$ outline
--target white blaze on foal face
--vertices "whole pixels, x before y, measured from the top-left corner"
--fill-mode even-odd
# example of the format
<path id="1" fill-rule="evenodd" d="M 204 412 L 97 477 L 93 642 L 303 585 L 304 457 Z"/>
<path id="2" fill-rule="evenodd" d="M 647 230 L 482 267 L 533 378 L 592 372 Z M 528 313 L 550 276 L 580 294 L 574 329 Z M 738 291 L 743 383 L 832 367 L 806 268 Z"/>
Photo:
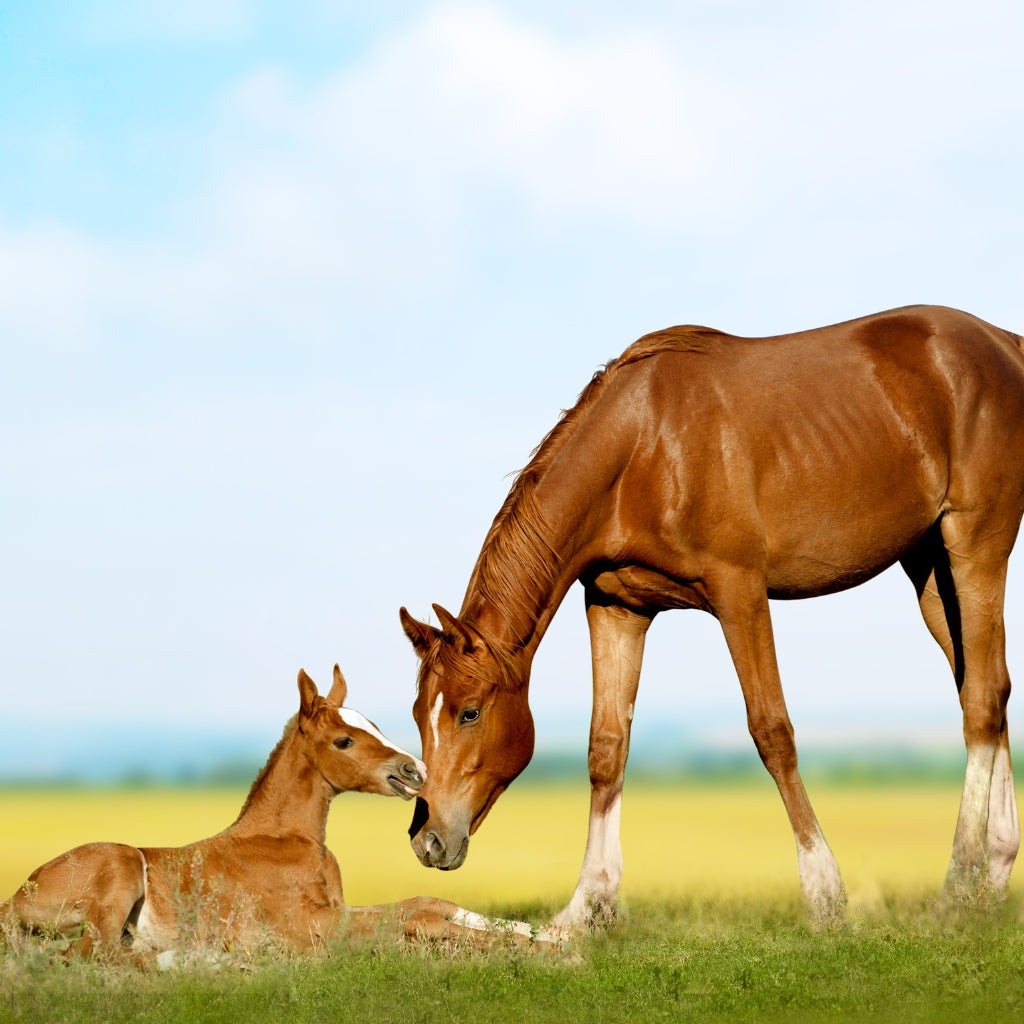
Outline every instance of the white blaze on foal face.
<path id="1" fill-rule="evenodd" d="M 377 727 L 358 711 L 343 707 L 337 709 L 338 715 L 347 726 L 364 732 L 379 741 L 382 745 L 414 763 L 422 778 L 426 779 L 426 767 L 422 761 L 404 749 L 399 747 L 381 733 Z"/>

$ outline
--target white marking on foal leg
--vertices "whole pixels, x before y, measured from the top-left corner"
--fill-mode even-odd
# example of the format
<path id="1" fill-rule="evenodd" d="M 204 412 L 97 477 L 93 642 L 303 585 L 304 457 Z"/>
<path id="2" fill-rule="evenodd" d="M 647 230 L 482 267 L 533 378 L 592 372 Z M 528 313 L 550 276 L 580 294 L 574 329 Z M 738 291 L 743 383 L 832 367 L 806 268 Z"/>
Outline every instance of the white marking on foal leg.
<path id="1" fill-rule="evenodd" d="M 819 828 L 809 847 L 797 843 L 798 869 L 803 891 L 810 905 L 813 919 L 822 924 L 839 919 L 844 909 L 846 900 L 845 891 L 837 863 L 832 852 Z"/>
<path id="2" fill-rule="evenodd" d="M 504 931 L 528 937 L 533 936 L 533 929 L 527 922 L 498 918 L 488 918 L 478 913 L 463 908 L 459 908 L 451 917 L 452 922 L 459 926 L 473 930 L 491 932 L 495 931 L 499 932 Z"/>
<path id="3" fill-rule="evenodd" d="M 430 722 L 435 748 L 439 742 L 439 723 L 440 715 L 444 702 L 444 698 L 443 693 L 439 692 L 430 713 Z"/>
<path id="4" fill-rule="evenodd" d="M 997 750 L 993 767 L 988 816 L 989 881 L 997 891 L 1005 890 L 1020 844 L 1020 827 L 1009 751 L 1004 742 Z"/>
<path id="5" fill-rule="evenodd" d="M 589 922 L 597 915 L 607 916 L 612 912 L 622 876 L 623 862 L 620 839 L 621 811 L 621 791 L 616 795 L 605 813 L 591 817 L 584 860 L 578 884 L 569 904 L 553 921 L 556 926 L 574 926 Z"/>

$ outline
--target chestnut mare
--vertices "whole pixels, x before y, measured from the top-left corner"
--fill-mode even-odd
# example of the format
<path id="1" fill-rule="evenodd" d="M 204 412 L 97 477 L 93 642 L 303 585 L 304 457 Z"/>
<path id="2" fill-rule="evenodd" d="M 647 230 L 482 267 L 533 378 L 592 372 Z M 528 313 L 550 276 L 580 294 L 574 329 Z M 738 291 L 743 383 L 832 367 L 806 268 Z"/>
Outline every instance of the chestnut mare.
<path id="1" fill-rule="evenodd" d="M 595 376 L 520 473 L 486 537 L 457 618 L 435 604 L 440 629 L 417 621 L 402 608 L 401 621 L 421 660 L 414 711 L 429 773 L 409 833 L 421 863 L 449 870 L 463 864 L 470 836 L 532 755 L 534 732 L 527 697 L 531 661 L 552 617 L 573 581 L 583 582 L 591 640 L 594 696 L 588 760 L 592 789 L 588 838 L 579 884 L 556 924 L 575 925 L 612 913 L 621 876 L 620 799 L 645 635 L 655 615 L 666 608 L 701 608 L 718 618 L 740 681 L 754 744 L 781 794 L 795 836 L 802 886 L 817 920 L 841 917 L 846 892 L 801 780 L 774 648 L 769 600 L 813 597 L 858 585 L 898 561 L 914 584 L 925 623 L 950 662 L 962 706 L 968 765 L 945 891 L 966 897 L 987 886 L 1004 889 L 1020 842 L 1005 713 L 1010 686 L 1004 653 L 1003 604 L 1007 564 L 1024 508 L 1024 339 L 960 311 L 912 306 L 813 331 L 753 340 L 688 325 L 644 336 Z"/>
<path id="2" fill-rule="evenodd" d="M 526 923 L 490 920 L 442 900 L 419 896 L 386 906 L 345 907 L 338 861 L 325 845 L 326 819 L 333 796 L 351 790 L 409 799 L 422 787 L 426 770 L 418 759 L 390 743 L 362 714 L 342 706 L 348 689 L 337 665 L 333 685 L 326 700 L 303 670 L 298 676 L 301 705 L 255 781 L 236 821 L 216 836 L 179 848 L 139 848 L 113 843 L 90 843 L 67 852 L 39 867 L 0 910 L 0 921 L 10 913 L 24 929 L 56 935 L 82 935 L 71 944 L 71 951 L 84 954 L 96 944 L 109 949 L 132 944 L 136 951 L 178 949 L 185 942 L 239 945 L 269 937 L 296 947 L 313 947 L 341 933 L 371 934 L 390 925 L 407 937 L 479 938 L 481 932 L 509 934 L 523 942 L 531 933 Z"/>

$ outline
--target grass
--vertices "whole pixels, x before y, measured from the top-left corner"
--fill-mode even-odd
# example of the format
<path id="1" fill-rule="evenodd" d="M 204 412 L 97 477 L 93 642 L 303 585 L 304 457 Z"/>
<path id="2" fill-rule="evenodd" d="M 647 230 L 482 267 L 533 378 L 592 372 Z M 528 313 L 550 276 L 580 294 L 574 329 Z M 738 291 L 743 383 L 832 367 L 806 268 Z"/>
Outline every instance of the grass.
<path id="1" fill-rule="evenodd" d="M 957 785 L 812 786 L 812 797 L 842 867 L 851 895 L 848 924 L 835 932 L 812 932 L 799 899 L 792 839 L 772 784 L 739 784 L 628 787 L 622 815 L 626 868 L 622 913 L 608 933 L 583 936 L 561 955 L 535 956 L 506 948 L 484 953 L 433 947 L 403 948 L 390 943 L 337 944 L 321 957 L 298 959 L 279 952 L 167 973 L 93 963 L 57 963 L 35 944 L 0 952 L 0 1022 L 236 1021 L 345 1019 L 351 1022 L 566 1021 L 958 1021 L 975 1016 L 998 1022 L 1024 1020 L 1024 907 L 1015 882 L 1006 901 L 990 911 L 969 916 L 937 909 L 935 901 L 945 869 L 958 799 Z M 427 872 L 413 861 L 405 837 L 410 807 L 395 800 L 342 796 L 332 812 L 328 844 L 339 854 L 349 903 L 385 902 L 421 892 L 448 897 L 477 910 L 543 922 L 567 899 L 579 868 L 586 825 L 586 789 L 578 786 L 513 787 L 475 838 L 467 867 L 450 874 Z M 0 812 L 7 827 L 0 855 L 0 894 L 12 890 L 33 866 L 70 845 L 99 837 L 143 843 L 182 843 L 217 830 L 234 818 L 244 791 L 0 791 Z"/>
<path id="2" fill-rule="evenodd" d="M 295 959 L 279 956 L 232 966 L 160 974 L 88 963 L 54 965 L 37 955 L 0 959 L 0 1020 L 7 1022 L 192 1021 L 245 1022 L 286 1019 L 292 1024 L 342 1018 L 351 1022 L 520 1022 L 721 1021 L 962 1021 L 971 1017 L 1018 1023 L 1024 1016 L 1024 940 L 1019 905 L 1011 902 L 977 922 L 941 918 L 926 902 L 903 897 L 880 916 L 857 921 L 834 933 L 814 933 L 806 927 L 800 905 L 786 901 L 686 900 L 672 905 L 634 904 L 607 934 L 582 937 L 566 955 L 538 957 L 507 949 L 487 954 L 425 947 L 410 950 L 391 945 L 338 946 L 317 958 Z M 494 910 L 546 914 L 553 908 L 496 906 Z"/>

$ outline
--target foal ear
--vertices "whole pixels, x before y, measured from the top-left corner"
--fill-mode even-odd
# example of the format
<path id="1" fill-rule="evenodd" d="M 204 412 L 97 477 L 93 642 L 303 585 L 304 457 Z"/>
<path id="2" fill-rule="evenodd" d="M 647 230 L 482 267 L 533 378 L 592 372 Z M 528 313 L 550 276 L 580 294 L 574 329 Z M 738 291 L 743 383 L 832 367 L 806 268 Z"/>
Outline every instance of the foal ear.
<path id="1" fill-rule="evenodd" d="M 455 641 L 461 645 L 463 653 L 468 653 L 473 649 L 474 641 L 472 634 L 467 626 L 441 606 L 434 603 L 432 606 L 442 626 L 442 636 L 447 640 Z"/>
<path id="2" fill-rule="evenodd" d="M 338 664 L 335 664 L 334 669 L 333 683 L 330 691 L 326 699 L 327 703 L 334 707 L 341 708 L 344 704 L 347 694 L 347 685 L 343 675 Z"/>
<path id="3" fill-rule="evenodd" d="M 429 625 L 421 622 L 412 617 L 404 606 L 400 610 L 400 618 L 404 632 L 413 645 L 415 651 L 421 658 L 425 656 L 435 639 L 440 635 L 440 631 Z"/>
<path id="4" fill-rule="evenodd" d="M 312 714 L 319 696 L 317 687 L 313 680 L 308 676 L 304 669 L 300 669 L 298 675 L 298 687 L 300 695 L 300 712 L 307 716 Z"/>

